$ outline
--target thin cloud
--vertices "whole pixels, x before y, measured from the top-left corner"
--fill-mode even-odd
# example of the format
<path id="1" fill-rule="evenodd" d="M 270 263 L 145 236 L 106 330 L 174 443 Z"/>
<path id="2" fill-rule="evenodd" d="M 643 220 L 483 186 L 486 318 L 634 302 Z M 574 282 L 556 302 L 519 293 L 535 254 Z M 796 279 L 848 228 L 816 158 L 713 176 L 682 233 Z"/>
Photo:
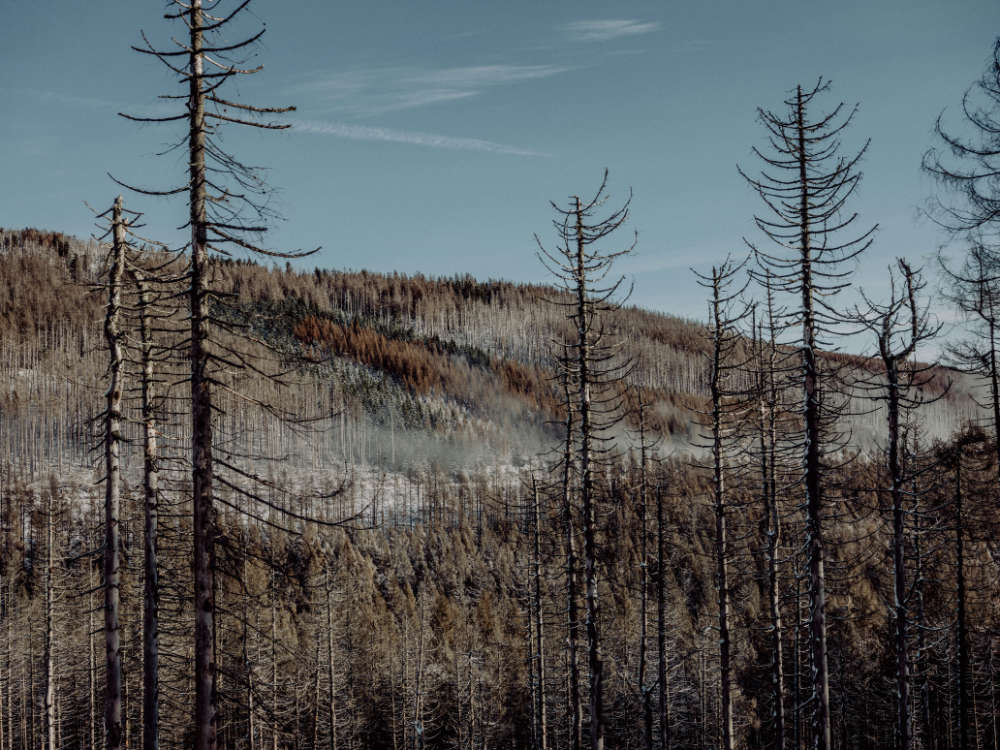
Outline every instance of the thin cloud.
<path id="1" fill-rule="evenodd" d="M 354 140 L 392 142 L 434 148 L 483 152 L 528 157 L 549 157 L 549 154 L 481 139 L 449 136 L 444 135 L 334 122 L 326 122 L 302 120 L 293 122 L 293 129 L 299 132 L 330 136 Z"/>
<path id="2" fill-rule="evenodd" d="M 304 94 L 316 97 L 314 108 L 356 116 L 371 116 L 478 96 L 490 88 L 545 78 L 569 71 L 569 67 L 553 65 L 523 65 L 497 64 L 430 69 L 422 68 L 375 68 L 326 74 L 320 78 L 299 84 L 295 89 Z"/>
<path id="3" fill-rule="evenodd" d="M 605 20 L 580 20 L 564 25 L 563 30 L 573 40 L 583 42 L 602 42 L 620 38 L 640 35 L 655 32 L 660 28 L 660 22 L 645 22 L 634 19 L 609 19 Z"/>

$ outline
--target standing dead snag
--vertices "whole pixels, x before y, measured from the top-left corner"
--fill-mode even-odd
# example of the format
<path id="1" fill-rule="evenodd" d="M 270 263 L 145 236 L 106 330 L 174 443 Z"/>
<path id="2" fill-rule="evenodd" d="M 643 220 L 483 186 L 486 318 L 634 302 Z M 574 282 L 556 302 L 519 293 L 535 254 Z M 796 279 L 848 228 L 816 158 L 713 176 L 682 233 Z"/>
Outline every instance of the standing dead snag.
<path id="1" fill-rule="evenodd" d="M 886 459 L 889 472 L 892 515 L 893 589 L 891 615 L 895 622 L 894 645 L 896 658 L 897 746 L 902 750 L 909 750 L 913 745 L 913 730 L 910 705 L 911 687 L 908 623 L 910 593 L 906 579 L 906 550 L 904 488 L 906 478 L 902 464 L 901 431 L 901 412 L 913 410 L 923 402 L 918 388 L 930 379 L 931 366 L 916 367 L 908 362 L 919 345 L 934 337 L 940 328 L 929 321 L 926 309 L 918 307 L 917 296 L 926 285 L 904 260 L 898 259 L 897 264 L 904 281 L 903 291 L 897 294 L 895 278 L 890 267 L 890 298 L 884 306 L 866 299 L 867 309 L 857 313 L 856 319 L 875 335 L 885 374 L 876 382 L 869 381 L 861 385 L 887 406 L 887 434 Z"/>
<path id="2" fill-rule="evenodd" d="M 944 186 L 959 194 L 964 202 L 964 206 L 947 206 L 939 200 L 937 204 L 936 218 L 946 227 L 956 233 L 982 229 L 996 231 L 1000 222 L 1000 36 L 994 43 L 991 60 L 979 80 L 965 92 L 962 101 L 962 112 L 966 126 L 975 136 L 969 139 L 960 131 L 947 132 L 941 113 L 935 123 L 935 132 L 943 143 L 944 149 L 931 148 L 925 154 L 922 161 L 923 169 L 934 177 Z M 975 96 L 977 92 L 982 96 L 981 103 Z"/>
<path id="3" fill-rule="evenodd" d="M 109 272 L 107 284 L 108 301 L 104 326 L 104 332 L 109 354 L 109 380 L 104 418 L 105 484 L 103 569 L 104 583 L 104 630 L 106 661 L 106 688 L 104 708 L 105 746 L 108 750 L 123 748 L 122 675 L 120 632 L 120 554 L 121 540 L 120 517 L 121 493 L 121 470 L 120 461 L 123 426 L 122 404 L 125 366 L 124 337 L 121 327 L 122 309 L 122 293 L 126 262 L 127 222 L 123 212 L 122 197 L 118 196 L 111 211 L 111 227 L 112 243 L 109 258 Z"/>
<path id="4" fill-rule="evenodd" d="M 812 662 L 812 707 L 814 746 L 817 750 L 828 750 L 832 747 L 827 646 L 825 549 L 823 532 L 825 456 L 837 449 L 836 418 L 839 410 L 835 392 L 836 374 L 829 362 L 819 360 L 819 346 L 830 346 L 826 338 L 836 333 L 845 316 L 834 309 L 831 298 L 849 284 L 844 266 L 870 246 L 876 226 L 855 236 L 841 237 L 841 233 L 850 229 L 858 215 L 846 213 L 846 203 L 862 178 L 858 166 L 868 143 L 850 158 L 840 155 L 840 136 L 851 122 L 856 109 L 842 116 L 843 103 L 817 118 L 808 113 L 817 96 L 827 91 L 830 85 L 822 79 L 809 91 L 797 86 L 793 94 L 783 102 L 788 110 L 782 115 L 758 108 L 758 118 L 769 133 L 770 152 L 753 151 L 765 163 L 759 177 L 751 177 L 740 168 L 740 173 L 769 209 L 768 218 L 754 216 L 757 227 L 784 252 L 766 252 L 748 242 L 760 264 L 777 289 L 797 297 L 800 306 L 788 317 L 801 325 L 802 411 L 804 430 L 801 441 L 810 607 L 809 627 Z"/>
<path id="5" fill-rule="evenodd" d="M 993 446 L 997 461 L 997 469 L 1000 473 L 1000 363 L 997 358 L 1000 347 L 1000 252 L 973 238 L 963 265 L 957 270 L 950 267 L 941 256 L 939 261 L 949 287 L 946 297 L 958 310 L 968 323 L 968 336 L 946 346 L 946 354 L 952 365 L 963 371 L 986 381 L 989 391 L 989 400 L 981 405 L 989 411 L 992 420 Z"/>
<path id="6" fill-rule="evenodd" d="M 648 638 L 649 604 L 649 535 L 648 531 L 649 501 L 649 465 L 652 452 L 660 440 L 650 440 L 647 430 L 646 417 L 648 406 L 641 391 L 637 389 L 634 394 L 634 413 L 638 423 L 639 464 L 640 554 L 640 614 L 639 659 L 637 682 L 643 714 L 643 739 L 645 750 L 652 750 L 654 741 L 653 730 L 653 693 L 654 685 L 647 684 L 649 657 Z"/>
<path id="7" fill-rule="evenodd" d="M 562 516 L 566 547 L 567 617 L 567 643 L 569 668 L 568 713 L 570 724 L 570 750 L 580 750 L 582 742 L 583 710 L 580 686 L 579 663 L 578 565 L 574 519 L 575 511 L 572 488 L 574 473 L 574 406 L 569 372 L 563 367 L 560 377 L 564 397 L 565 419 L 564 447 L 561 462 L 562 475 L 561 480 Z M 568 354 L 567 349 L 564 345 L 563 352 L 564 362 Z"/>
<path id="8" fill-rule="evenodd" d="M 221 147 L 217 135 L 222 122 L 266 129 L 284 129 L 287 125 L 261 121 L 260 115 L 288 112 L 295 108 L 261 108 L 221 98 L 222 87 L 235 78 L 261 71 L 237 58 L 263 36 L 263 30 L 232 43 L 221 37 L 247 8 L 252 0 L 235 1 L 227 15 L 212 15 L 204 9 L 202 0 L 171 0 L 174 11 L 165 18 L 181 21 L 187 30 L 187 43 L 177 42 L 174 49 L 158 50 L 148 42 L 134 50 L 155 57 L 177 75 L 187 94 L 170 99 L 186 99 L 186 110 L 176 115 L 157 117 L 122 116 L 141 122 L 186 122 L 187 132 L 181 141 L 188 150 L 188 177 L 185 185 L 165 191 L 136 190 L 145 194 L 161 195 L 188 194 L 190 273 L 189 279 L 190 335 L 191 453 L 193 496 L 195 650 L 195 747 L 199 750 L 214 750 L 217 743 L 218 717 L 215 584 L 215 549 L 217 534 L 213 488 L 216 477 L 213 432 L 213 384 L 217 382 L 214 370 L 220 367 L 261 372 L 243 353 L 221 343 L 213 334 L 215 329 L 231 330 L 233 326 L 222 321 L 214 308 L 219 302 L 209 279 L 210 250 L 229 256 L 232 249 L 285 258 L 299 257 L 308 253 L 275 253 L 264 249 L 250 239 L 265 232 L 264 221 L 270 214 L 266 204 L 267 188 L 256 169 L 239 161 Z M 220 13 L 224 2 L 210 4 L 212 13 Z"/>
<path id="9" fill-rule="evenodd" d="M 720 267 L 713 267 L 710 275 L 696 274 L 699 284 L 711 290 L 710 308 L 711 361 L 710 365 L 711 433 L 701 437 L 709 439 L 712 458 L 713 493 L 715 522 L 715 555 L 718 602 L 720 682 L 721 746 L 724 750 L 734 750 L 732 700 L 731 692 L 733 684 L 730 625 L 730 590 L 728 566 L 731 554 L 728 532 L 726 474 L 726 444 L 732 437 L 739 421 L 735 411 L 739 405 L 734 401 L 733 374 L 745 366 L 739 351 L 742 340 L 735 327 L 747 318 L 749 306 L 733 311 L 733 303 L 743 293 L 746 283 L 734 292 L 731 287 L 746 261 L 735 263 L 728 259 Z"/>
<path id="10" fill-rule="evenodd" d="M 559 360 L 559 369 L 568 375 L 567 383 L 574 387 L 573 400 L 579 422 L 575 444 L 584 545 L 584 575 L 586 628 L 590 689 L 590 726 L 591 750 L 604 750 L 603 688 L 604 669 L 600 651 L 598 577 L 597 565 L 598 547 L 597 491 L 595 485 L 595 472 L 606 464 L 612 449 L 610 431 L 622 418 L 620 384 L 630 371 L 630 363 L 620 356 L 619 347 L 606 339 L 601 317 L 618 309 L 621 303 L 617 298 L 625 277 L 606 281 L 616 259 L 632 251 L 635 242 L 624 250 L 608 252 L 590 247 L 620 228 L 627 219 L 631 196 L 621 208 L 602 219 L 594 218 L 607 199 L 606 190 L 607 170 L 592 200 L 585 202 L 573 195 L 566 210 L 552 202 L 557 218 L 552 221 L 557 231 L 558 245 L 554 251 L 547 251 L 536 234 L 540 261 L 555 276 L 568 298 L 552 301 L 567 309 L 567 319 L 573 324 L 576 334 L 573 340 L 565 342 L 566 355 Z"/>
<path id="11" fill-rule="evenodd" d="M 777 345 L 781 314 L 775 307 L 773 289 L 765 273 L 764 283 L 766 319 L 758 322 L 754 311 L 752 365 L 750 369 L 750 406 L 756 417 L 753 428 L 756 432 L 757 452 L 756 461 L 760 471 L 760 490 L 763 513 L 762 526 L 766 544 L 767 572 L 768 626 L 771 644 L 771 713 L 775 750 L 783 750 L 786 738 L 784 635 L 785 629 L 781 606 L 780 575 L 782 524 L 777 486 L 779 461 L 786 467 L 787 457 L 779 444 L 779 416 L 783 406 L 780 395 L 779 378 L 787 376 L 789 369 Z"/>

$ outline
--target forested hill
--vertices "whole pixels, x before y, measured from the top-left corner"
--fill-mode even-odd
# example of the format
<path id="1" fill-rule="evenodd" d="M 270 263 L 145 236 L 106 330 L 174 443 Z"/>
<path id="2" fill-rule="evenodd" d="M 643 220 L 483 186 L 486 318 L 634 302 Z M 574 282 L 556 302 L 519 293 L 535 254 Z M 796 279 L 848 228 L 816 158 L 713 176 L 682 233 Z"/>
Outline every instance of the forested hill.
<path id="1" fill-rule="evenodd" d="M 284 407 L 309 413 L 315 408 L 340 414 L 326 436 L 313 442 L 309 465 L 338 461 L 404 472 L 436 465 L 452 470 L 521 465 L 551 447 L 562 396 L 553 369 L 554 343 L 570 335 L 560 292 L 550 286 L 478 281 L 466 275 L 449 278 L 267 267 L 255 263 L 218 260 L 212 266 L 217 290 L 233 294 L 240 320 L 287 357 L 285 363 L 303 367 L 308 385 L 278 393 Z M 97 245 L 51 231 L 0 229 L 0 362 L 8 427 L 0 438 L 3 457 L 29 456 L 41 466 L 56 457 L 79 463 L 86 451 L 85 422 L 102 409 L 106 355 L 103 351 L 102 252 Z M 660 448 L 666 453 L 687 451 L 699 431 L 694 422 L 707 403 L 710 338 L 704 325 L 628 306 L 607 320 L 608 333 L 623 344 L 622 353 L 634 363 L 627 383 L 650 405 L 646 427 L 666 438 Z M 944 436 L 975 415 L 976 408 L 960 381 L 943 401 L 925 409 L 924 421 L 933 434 Z M 256 425 L 275 454 L 288 452 L 295 439 L 285 426 L 262 417 Z M 883 417 L 872 412 L 855 418 L 854 439 L 871 442 Z M 635 424 L 627 417 L 620 434 Z M 937 383 L 958 375 L 943 373 Z"/>
<path id="2" fill-rule="evenodd" d="M 241 262 L 213 262 L 213 288 L 230 293 L 222 323 L 261 343 L 249 349 L 223 338 L 227 356 L 261 355 L 252 363 L 289 374 L 285 387 L 246 371 L 218 372 L 213 539 L 220 746 L 232 748 L 519 748 L 568 747 L 587 698 L 584 626 L 580 529 L 572 519 L 577 507 L 556 469 L 563 413 L 550 348 L 567 326 L 557 289 L 500 282 L 268 268 Z M 165 353 L 158 378 L 159 491 L 146 495 L 134 359 L 127 362 L 120 521 L 108 525 L 99 435 L 109 378 L 103 326 L 105 259 L 99 245 L 35 229 L 0 234 L 0 750 L 34 750 L 47 729 L 54 748 L 100 747 L 101 705 L 109 673 L 100 654 L 101 553 L 121 548 L 120 617 L 123 733 L 130 747 L 140 747 L 144 717 L 143 641 L 150 507 L 158 508 L 157 542 L 160 747 L 192 747 L 193 512 L 186 374 L 183 303 L 158 323 Z M 691 750 L 720 746 L 721 683 L 731 687 L 736 748 L 773 748 L 777 705 L 788 710 L 789 737 L 809 736 L 808 592 L 803 582 L 806 527 L 795 451 L 779 455 L 769 491 L 781 530 L 773 530 L 752 463 L 733 451 L 726 512 L 731 659 L 719 659 L 718 518 L 711 473 L 686 451 L 706 411 L 709 336 L 700 324 L 632 308 L 609 317 L 606 328 L 633 361 L 631 398 L 650 404 L 644 427 L 659 435 L 662 462 L 635 461 L 636 417 L 628 414 L 613 434 L 624 452 L 594 472 L 598 510 L 593 513 L 607 748 L 640 747 L 654 723 L 666 747 Z M 969 433 L 964 458 L 931 441 L 974 413 L 966 391 L 957 386 L 926 410 L 920 456 L 910 459 L 913 513 L 906 518 L 906 558 L 915 582 L 913 670 L 918 679 L 921 736 L 956 740 L 959 716 L 975 716 L 978 747 L 998 741 L 990 719 L 996 682 L 995 471 L 981 434 Z M 891 518 L 881 458 L 830 467 L 825 518 L 831 702 L 838 748 L 896 748 L 893 742 Z M 882 414 L 860 407 L 851 425 L 856 442 L 880 429 Z M 874 366 L 862 358 L 828 357 L 862 371 Z M 784 679 L 776 693 L 771 667 L 783 658 Z M 113 525 L 121 545 L 103 542 Z M 965 510 L 951 501 L 964 491 Z"/>

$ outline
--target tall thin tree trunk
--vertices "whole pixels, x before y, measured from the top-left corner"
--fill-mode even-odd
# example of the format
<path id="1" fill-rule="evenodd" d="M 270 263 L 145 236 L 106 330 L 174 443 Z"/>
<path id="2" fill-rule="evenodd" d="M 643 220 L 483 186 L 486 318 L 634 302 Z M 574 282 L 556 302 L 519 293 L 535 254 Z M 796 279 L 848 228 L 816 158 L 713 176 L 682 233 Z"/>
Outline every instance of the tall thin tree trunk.
<path id="1" fill-rule="evenodd" d="M 328 718 L 330 726 L 329 743 L 329 750 L 337 750 L 337 718 L 336 713 L 335 668 L 333 654 L 333 629 L 331 595 L 331 586 L 329 578 L 329 574 L 327 570 L 326 579 L 326 592 L 327 667 L 329 687 L 328 712 Z"/>
<path id="2" fill-rule="evenodd" d="M 591 750 L 604 750 L 603 685 L 603 665 L 601 657 L 598 626 L 599 606 L 597 574 L 597 524 L 593 483 L 591 406 L 589 308 L 586 296 L 587 262 L 585 256 L 585 238 L 581 200 L 577 197 L 575 201 L 576 229 L 576 310 L 578 331 L 577 352 L 579 387 L 581 496 L 584 526 L 584 559 L 586 598 L 586 629 L 588 645 L 588 662 L 590 674 L 590 724 Z"/>
<path id="3" fill-rule="evenodd" d="M 568 373 L 563 375 L 563 383 L 566 411 L 565 446 L 563 458 L 562 494 L 563 510 L 563 519 L 566 543 L 567 615 L 567 638 L 569 669 L 569 694 L 570 750 L 580 750 L 582 742 L 583 710 L 580 686 L 578 633 L 579 625 L 578 602 L 578 587 L 575 531 L 573 521 L 573 508 L 571 487 L 573 462 L 574 408 L 571 398 Z"/>
<path id="4" fill-rule="evenodd" d="M 142 375 L 141 391 L 144 438 L 144 569 L 143 630 L 143 750 L 158 750 L 159 734 L 159 642 L 158 615 L 159 593 L 158 566 L 158 464 L 157 426 L 154 408 L 154 374 L 150 292 L 142 273 L 137 271 L 135 275 L 139 293 L 139 305 L 141 337 Z"/>
<path id="5" fill-rule="evenodd" d="M 666 562 L 665 525 L 662 488 L 657 485 L 657 601 L 657 638 L 659 698 L 658 707 L 660 731 L 659 750 L 668 750 L 671 746 L 671 730 L 669 716 L 669 690 L 666 636 L 667 625 L 666 620 Z"/>
<path id="6" fill-rule="evenodd" d="M 720 714 L 722 750 L 733 750 L 733 726 L 732 722 L 730 634 L 729 629 L 728 545 L 723 446 L 722 346 L 723 330 L 720 296 L 720 278 L 713 268 L 713 289 L 712 312 L 714 331 L 711 379 L 713 480 L 714 491 L 716 572 L 718 596 L 720 678 Z"/>
<path id="7" fill-rule="evenodd" d="M 533 543 L 534 624 L 536 645 L 535 650 L 535 669 L 537 685 L 538 747 L 542 750 L 547 750 L 547 724 L 546 707 L 544 633 L 541 592 L 540 529 L 541 518 L 538 488 L 533 475 L 532 481 L 534 538 Z"/>
<path id="8" fill-rule="evenodd" d="M 206 140 L 205 110 L 202 0 L 191 0 L 189 15 L 190 38 L 189 103 L 189 221 L 191 232 L 190 335 L 194 565 L 195 659 L 195 750 L 215 750 L 217 742 L 217 706 L 216 661 L 214 649 L 215 591 L 215 522 L 213 500 L 213 456 L 212 407 L 207 346 L 209 310 L 207 271 L 208 262 L 206 197 L 207 183 L 205 160 Z"/>
<path id="9" fill-rule="evenodd" d="M 959 750 L 969 750 L 970 746 L 969 730 L 970 724 L 969 710 L 971 705 L 970 689 L 971 675 L 967 618 L 966 587 L 964 565 L 964 528 L 963 511 L 962 460 L 961 452 L 956 450 L 955 465 L 955 500 L 956 536 L 955 547 L 957 572 L 956 579 L 957 611 L 957 635 L 959 698 L 958 712 L 959 726 Z"/>
<path id="10" fill-rule="evenodd" d="M 647 526 L 648 512 L 648 494 L 647 449 L 645 429 L 645 405 L 640 394 L 638 402 L 640 457 L 640 495 L 639 499 L 640 517 L 640 622 L 638 683 L 643 715 L 643 738 L 645 750 L 653 750 L 653 724 L 652 691 L 646 684 L 648 660 L 648 613 L 649 563 Z"/>
<path id="11" fill-rule="evenodd" d="M 899 441 L 899 375 L 895 359 L 887 361 L 888 406 L 888 461 L 890 474 L 893 515 L 893 584 L 895 628 L 897 723 L 896 730 L 899 750 L 910 750 L 912 746 L 912 723 L 910 717 L 910 687 L 908 637 L 907 627 L 909 614 L 906 602 L 907 596 L 905 569 L 905 544 L 903 474 L 900 462 Z"/>
<path id="12" fill-rule="evenodd" d="M 113 237 L 112 262 L 108 284 L 109 295 L 105 326 L 105 333 L 110 355 L 110 374 L 105 417 L 105 482 L 106 486 L 104 516 L 105 533 L 104 548 L 104 629 L 106 660 L 106 688 L 104 714 L 105 732 L 105 746 L 107 750 L 118 750 L 123 747 L 122 702 L 122 674 L 119 619 L 120 599 L 120 456 L 122 433 L 122 404 L 124 359 L 119 322 L 126 239 L 121 196 L 117 196 L 113 210 Z"/>
<path id="13" fill-rule="evenodd" d="M 813 299 L 811 244 L 812 229 L 808 222 L 810 214 L 804 105 L 801 86 L 797 88 L 797 129 L 798 133 L 800 213 L 802 224 L 800 228 L 802 289 L 802 358 L 804 393 L 805 444 L 804 459 L 804 482 L 806 497 L 806 543 L 808 555 L 810 611 L 810 646 L 812 669 L 813 747 L 817 750 L 832 750 L 827 644 L 826 611 L 825 550 L 822 531 L 821 458 L 822 435 L 820 423 L 821 415 L 819 374 L 816 356 L 816 327 Z"/>
<path id="14" fill-rule="evenodd" d="M 56 750 L 56 726 L 54 643 L 53 580 L 54 568 L 54 526 L 55 496 L 57 492 L 55 477 L 52 476 L 52 485 L 47 495 L 46 522 L 45 606 L 45 636 L 44 655 L 46 667 L 44 700 L 46 735 L 46 750 Z"/>

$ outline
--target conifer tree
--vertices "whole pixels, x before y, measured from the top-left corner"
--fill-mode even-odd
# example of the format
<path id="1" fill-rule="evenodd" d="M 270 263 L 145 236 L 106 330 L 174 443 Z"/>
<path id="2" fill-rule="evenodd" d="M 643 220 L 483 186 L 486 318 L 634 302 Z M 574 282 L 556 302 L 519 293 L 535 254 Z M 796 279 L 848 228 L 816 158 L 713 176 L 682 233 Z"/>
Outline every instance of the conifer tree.
<path id="1" fill-rule="evenodd" d="M 575 337 L 565 343 L 569 354 L 559 364 L 575 387 L 574 406 L 579 422 L 575 444 L 584 550 L 585 621 L 590 689 L 589 729 L 592 750 L 603 750 L 605 735 L 604 701 L 604 665 L 600 649 L 598 571 L 598 512 L 599 492 L 595 476 L 612 451 L 610 430 L 622 419 L 620 384 L 629 372 L 630 364 L 620 356 L 619 347 L 605 335 L 603 318 L 620 307 L 618 296 L 625 277 L 608 278 L 615 260 L 631 252 L 634 242 L 623 250 L 607 251 L 592 247 L 621 227 L 628 218 L 631 197 L 619 208 L 600 220 L 597 215 L 606 200 L 607 170 L 594 197 L 585 202 L 578 196 L 570 196 L 568 209 L 551 203 L 557 217 L 553 220 L 558 244 L 553 250 L 547 250 L 536 235 L 540 259 L 569 296 L 570 301 L 559 301 L 575 331 Z"/>
<path id="2" fill-rule="evenodd" d="M 840 138 L 853 119 L 857 107 L 845 114 L 843 102 L 824 115 L 811 112 L 818 97 L 830 88 L 821 78 L 814 87 L 805 89 L 800 84 L 784 102 L 786 111 L 779 114 L 759 107 L 757 116 L 769 135 L 769 150 L 752 149 L 763 164 L 759 176 L 753 177 L 740 168 L 740 173 L 762 200 L 768 213 L 754 218 L 757 226 L 778 248 L 767 251 L 748 241 L 760 265 L 768 272 L 776 288 L 797 298 L 797 307 L 789 312 L 802 329 L 798 344 L 802 370 L 802 482 L 806 520 L 806 542 L 809 576 L 809 639 L 812 668 L 813 739 L 816 750 L 832 749 L 830 709 L 827 633 L 823 479 L 827 455 L 838 448 L 836 434 L 837 400 L 831 386 L 835 381 L 829 363 L 822 361 L 820 350 L 845 319 L 833 306 L 832 297 L 849 284 L 846 265 L 870 246 L 876 226 L 856 234 L 851 231 L 858 215 L 847 210 L 847 203 L 860 181 L 859 163 L 868 147 L 867 143 L 851 156 L 842 156 Z"/>

